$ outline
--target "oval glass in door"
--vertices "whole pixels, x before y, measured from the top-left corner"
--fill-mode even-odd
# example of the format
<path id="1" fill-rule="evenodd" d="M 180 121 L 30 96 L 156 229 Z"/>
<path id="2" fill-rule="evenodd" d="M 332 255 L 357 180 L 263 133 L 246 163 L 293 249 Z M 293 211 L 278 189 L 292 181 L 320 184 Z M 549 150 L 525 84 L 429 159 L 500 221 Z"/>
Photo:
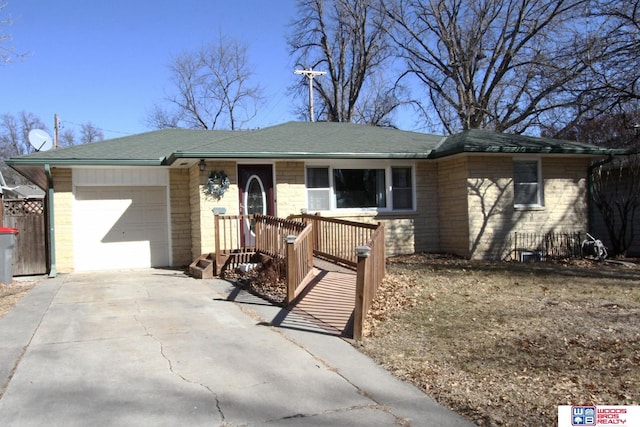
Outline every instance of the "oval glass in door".
<path id="1" fill-rule="evenodd" d="M 266 215 L 267 203 L 264 186 L 260 178 L 256 175 L 252 175 L 247 182 L 244 194 L 245 199 L 244 202 L 244 214 L 250 215 L 251 214 L 261 214 Z M 252 235 L 254 234 L 255 228 L 255 222 L 252 220 L 249 225 Z"/>

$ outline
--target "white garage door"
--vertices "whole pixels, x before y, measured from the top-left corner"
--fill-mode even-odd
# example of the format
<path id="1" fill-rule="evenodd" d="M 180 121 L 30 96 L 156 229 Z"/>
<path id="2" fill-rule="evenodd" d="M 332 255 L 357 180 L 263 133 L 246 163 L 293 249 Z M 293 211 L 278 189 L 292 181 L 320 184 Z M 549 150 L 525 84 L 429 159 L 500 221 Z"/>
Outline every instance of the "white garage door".
<path id="1" fill-rule="evenodd" d="M 86 186 L 76 188 L 73 218 L 75 243 L 74 247 L 75 269 L 79 271 L 84 270 L 103 270 L 129 268 L 142 268 L 168 266 L 170 262 L 166 186 L 116 186 L 110 187 Z"/>

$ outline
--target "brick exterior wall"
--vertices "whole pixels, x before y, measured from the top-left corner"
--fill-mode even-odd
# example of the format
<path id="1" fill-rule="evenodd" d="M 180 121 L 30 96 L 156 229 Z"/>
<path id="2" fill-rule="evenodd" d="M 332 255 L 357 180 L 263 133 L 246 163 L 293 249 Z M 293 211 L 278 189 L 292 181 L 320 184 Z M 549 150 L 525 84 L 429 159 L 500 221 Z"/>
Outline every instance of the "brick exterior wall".
<path id="1" fill-rule="evenodd" d="M 499 259 L 508 258 L 513 250 L 511 239 L 514 232 L 531 233 L 563 232 L 586 231 L 588 222 L 587 199 L 587 170 L 589 163 L 589 158 L 542 157 L 541 162 L 544 205 L 539 208 L 513 208 L 513 159 L 509 156 L 470 156 L 467 163 L 468 171 L 467 186 L 468 190 L 469 248 L 467 255 L 472 258 Z"/>
<path id="2" fill-rule="evenodd" d="M 404 246 L 398 249 L 398 253 L 429 252 L 439 252 L 441 247 L 439 209 L 440 209 L 439 192 L 438 165 L 433 162 L 423 162 L 416 165 L 416 214 L 413 220 L 414 226 L 414 248 Z"/>
<path id="3" fill-rule="evenodd" d="M 185 169 L 171 169 L 169 172 L 169 183 L 170 216 L 171 232 L 172 258 L 172 266 L 186 266 L 190 264 L 192 260 L 191 247 L 191 232 L 189 192 L 184 190 L 189 187 L 190 172 Z"/>
<path id="4" fill-rule="evenodd" d="M 303 162 L 283 161 L 275 163 L 275 171 L 276 215 L 280 217 L 287 217 L 293 214 L 300 214 L 302 209 L 306 208 L 305 167 Z"/>
<path id="5" fill-rule="evenodd" d="M 469 222 L 468 203 L 466 182 L 468 174 L 468 159 L 463 156 L 439 160 L 437 164 L 438 181 L 438 216 L 440 248 L 439 252 L 456 254 L 465 257 L 469 257 Z"/>
<path id="6" fill-rule="evenodd" d="M 191 253 L 192 261 L 202 254 L 215 252 L 215 222 L 212 208 L 225 208 L 228 215 L 237 215 L 239 211 L 239 199 L 236 162 L 230 161 L 207 161 L 205 170 L 201 172 L 196 164 L 189 169 L 189 201 L 191 212 Z M 212 171 L 224 171 L 229 177 L 231 184 L 229 188 L 222 198 L 218 199 L 209 194 L 205 193 L 205 187 L 209 176 Z"/>
<path id="7" fill-rule="evenodd" d="M 436 161 L 417 162 L 415 168 L 416 212 L 346 214 L 333 216 L 350 220 L 374 223 L 381 221 L 386 225 L 387 256 L 419 252 L 445 252 L 473 258 L 505 258 L 511 249 L 510 237 L 514 232 L 586 231 L 588 219 L 587 202 L 587 170 L 590 158 L 542 157 L 542 175 L 544 182 L 544 207 L 518 210 L 513 207 L 513 157 L 492 155 L 488 156 L 457 156 Z M 185 266 L 201 255 L 215 250 L 215 236 L 213 208 L 226 208 L 226 214 L 234 215 L 239 213 L 239 197 L 237 177 L 237 163 L 233 161 L 210 161 L 202 173 L 196 164 L 187 170 L 173 168 L 170 172 L 170 207 L 172 262 L 174 266 Z M 74 270 L 72 213 L 73 201 L 71 168 L 53 168 L 57 271 L 70 272 Z M 274 179 L 277 216 L 282 217 L 300 213 L 306 207 L 305 170 L 303 161 L 277 161 Z M 204 192 L 207 179 L 212 170 L 223 170 L 230 178 L 231 186 L 220 200 Z"/>
<path id="8" fill-rule="evenodd" d="M 72 180 L 72 173 L 71 169 L 53 167 L 52 174 L 54 185 L 54 195 L 53 199 L 54 213 L 54 228 L 56 267 L 57 272 L 62 273 L 68 273 L 74 271 L 73 242 L 73 228 L 72 219 L 73 197 L 72 191 L 73 187 Z"/>

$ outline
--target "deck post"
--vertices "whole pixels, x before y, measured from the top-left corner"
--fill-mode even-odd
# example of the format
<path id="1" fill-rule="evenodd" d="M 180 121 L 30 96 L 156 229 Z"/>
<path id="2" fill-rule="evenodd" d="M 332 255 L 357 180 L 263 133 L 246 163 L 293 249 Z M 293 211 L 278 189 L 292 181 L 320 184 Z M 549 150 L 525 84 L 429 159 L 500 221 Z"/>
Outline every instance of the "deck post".
<path id="1" fill-rule="evenodd" d="M 214 275 L 219 276 L 221 271 L 222 265 L 221 247 L 220 236 L 220 216 L 214 212 L 214 229 L 215 251 L 215 270 Z"/>
<path id="2" fill-rule="evenodd" d="M 296 271 L 297 266 L 294 246 L 297 236 L 293 235 L 287 235 L 285 239 L 286 245 L 286 258 L 287 290 L 286 303 L 288 304 L 292 302 L 295 296 L 295 291 L 297 286 L 296 279 L 297 276 Z"/>
<path id="3" fill-rule="evenodd" d="M 356 273 L 356 290 L 354 316 L 354 325 L 353 336 L 354 340 L 358 341 L 362 339 L 363 324 L 366 313 L 364 311 L 365 303 L 367 296 L 367 283 L 369 282 L 368 273 L 369 270 L 367 265 L 371 251 L 370 246 L 357 246 L 355 249 L 357 258 Z"/>

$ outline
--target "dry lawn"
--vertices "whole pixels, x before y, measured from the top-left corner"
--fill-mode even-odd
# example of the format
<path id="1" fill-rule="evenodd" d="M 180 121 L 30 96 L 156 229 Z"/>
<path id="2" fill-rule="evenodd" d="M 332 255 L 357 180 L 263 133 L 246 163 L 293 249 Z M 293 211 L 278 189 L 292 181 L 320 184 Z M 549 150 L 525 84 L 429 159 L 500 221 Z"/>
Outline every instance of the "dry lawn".
<path id="1" fill-rule="evenodd" d="M 388 265 L 388 275 L 370 314 L 362 350 L 399 377 L 415 384 L 441 403 L 481 426 L 556 426 L 558 405 L 579 404 L 639 405 L 640 398 L 640 268 L 583 261 L 571 264 L 555 263 L 538 263 L 532 264 L 475 262 L 435 256 L 416 255 L 393 259 Z"/>
<path id="2" fill-rule="evenodd" d="M 10 311 L 21 298 L 25 296 L 30 289 L 34 286 L 34 283 L 20 283 L 4 284 L 0 283 L 0 318 Z"/>

